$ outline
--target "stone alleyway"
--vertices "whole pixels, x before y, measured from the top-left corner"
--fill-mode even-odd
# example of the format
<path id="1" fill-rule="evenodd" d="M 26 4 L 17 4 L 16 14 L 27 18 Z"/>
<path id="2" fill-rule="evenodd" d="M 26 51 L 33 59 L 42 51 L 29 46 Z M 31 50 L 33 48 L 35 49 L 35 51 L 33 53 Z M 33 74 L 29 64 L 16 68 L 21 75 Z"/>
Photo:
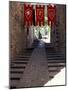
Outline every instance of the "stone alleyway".
<path id="1" fill-rule="evenodd" d="M 44 15 L 40 15 L 40 17 L 43 16 L 43 24 L 42 24 L 41 20 L 37 26 L 36 22 L 36 15 L 37 17 L 36 7 L 38 4 L 32 3 L 16 2 L 10 1 L 9 6 L 9 28 L 10 34 L 9 32 L 10 43 L 9 52 L 10 50 L 10 55 L 9 60 L 10 58 L 9 68 L 10 66 L 9 73 L 9 88 L 13 89 L 16 88 L 24 88 L 28 87 L 45 86 L 60 85 L 64 85 L 66 84 L 65 80 L 66 62 L 66 5 L 62 5 L 54 4 L 56 11 L 55 16 L 55 25 L 52 25 L 52 21 L 50 21 L 48 19 L 48 6 L 51 4 L 44 4 L 44 6 L 42 3 L 38 5 L 41 9 L 43 5 L 44 8 L 43 9 Z M 32 9 L 31 9 L 33 13 L 30 15 L 32 19 L 31 18 L 31 24 L 29 18 L 28 20 L 28 21 L 25 25 L 25 20 L 24 22 L 25 16 L 24 17 L 25 12 L 23 11 L 30 11 L 30 9 L 24 10 L 25 3 L 27 7 L 31 6 L 30 7 L 32 6 Z M 29 12 L 25 13 L 28 14 L 28 13 Z M 51 6 L 53 9 L 52 5 Z M 33 19 L 32 17 L 33 14 Z M 30 17 L 26 17 L 28 18 Z M 49 21 L 49 25 L 48 22 Z M 49 37 L 49 41 L 48 39 Z"/>

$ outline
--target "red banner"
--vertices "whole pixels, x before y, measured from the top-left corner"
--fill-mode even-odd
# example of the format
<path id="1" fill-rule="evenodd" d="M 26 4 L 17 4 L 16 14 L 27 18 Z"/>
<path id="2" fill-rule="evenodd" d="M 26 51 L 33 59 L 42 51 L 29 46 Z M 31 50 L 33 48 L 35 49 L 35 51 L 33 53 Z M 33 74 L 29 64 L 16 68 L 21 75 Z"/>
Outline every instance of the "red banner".
<path id="1" fill-rule="evenodd" d="M 44 6 L 42 5 L 36 5 L 36 25 L 44 25 Z"/>
<path id="2" fill-rule="evenodd" d="M 53 5 L 48 5 L 47 8 L 48 20 L 48 25 L 50 21 L 52 23 L 50 24 L 55 24 L 56 20 L 56 6 L 55 5 L 51 6 Z"/>
<path id="3" fill-rule="evenodd" d="M 24 4 L 24 24 L 28 26 L 31 25 L 32 25 L 33 21 L 33 5 Z"/>

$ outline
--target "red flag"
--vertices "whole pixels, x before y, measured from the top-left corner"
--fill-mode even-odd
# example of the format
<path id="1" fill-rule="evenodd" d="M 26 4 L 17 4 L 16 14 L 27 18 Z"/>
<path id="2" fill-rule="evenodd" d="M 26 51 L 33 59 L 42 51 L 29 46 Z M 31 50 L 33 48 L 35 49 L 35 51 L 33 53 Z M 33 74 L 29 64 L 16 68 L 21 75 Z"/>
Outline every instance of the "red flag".
<path id="1" fill-rule="evenodd" d="M 24 4 L 24 24 L 28 26 L 31 25 L 32 25 L 33 21 L 33 5 Z"/>
<path id="2" fill-rule="evenodd" d="M 47 7 L 48 21 L 48 25 L 49 24 L 50 20 L 52 25 L 55 24 L 56 20 L 56 6 L 54 5 L 55 6 L 49 5 Z"/>
<path id="3" fill-rule="evenodd" d="M 42 5 L 36 5 L 36 25 L 44 25 L 44 6 Z"/>

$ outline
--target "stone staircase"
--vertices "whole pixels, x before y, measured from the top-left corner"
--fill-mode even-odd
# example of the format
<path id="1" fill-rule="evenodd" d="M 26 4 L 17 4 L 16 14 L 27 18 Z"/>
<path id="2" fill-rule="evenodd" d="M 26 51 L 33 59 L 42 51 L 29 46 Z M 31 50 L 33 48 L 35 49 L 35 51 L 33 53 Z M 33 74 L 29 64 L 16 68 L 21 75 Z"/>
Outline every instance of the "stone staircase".
<path id="1" fill-rule="evenodd" d="M 32 44 L 32 48 L 36 48 L 38 46 L 39 42 L 39 40 L 35 39 L 37 40 L 34 40 Z"/>
<path id="2" fill-rule="evenodd" d="M 25 50 L 25 52 L 23 52 L 19 55 L 17 55 L 15 60 L 11 60 L 10 63 L 10 77 L 9 80 L 10 78 L 9 84 L 10 82 L 10 89 L 12 89 L 16 88 L 19 83 L 20 80 L 22 76 L 27 65 L 29 61 L 31 54 L 33 50 L 34 49 L 27 49 L 29 50 Z"/>
<path id="3" fill-rule="evenodd" d="M 55 45 L 56 49 L 59 49 L 60 39 L 60 34 L 58 30 L 58 28 L 55 33 L 55 39 L 56 37 L 55 41 Z"/>
<path id="4" fill-rule="evenodd" d="M 65 55 L 64 55 L 59 52 L 57 52 L 53 49 L 55 48 L 50 48 L 52 47 L 48 48 L 47 47 L 46 51 L 48 62 L 48 67 L 49 75 L 49 79 L 55 78 L 54 77 L 55 75 L 60 72 L 60 70 L 66 66 L 65 61 L 66 63 L 65 59 Z"/>

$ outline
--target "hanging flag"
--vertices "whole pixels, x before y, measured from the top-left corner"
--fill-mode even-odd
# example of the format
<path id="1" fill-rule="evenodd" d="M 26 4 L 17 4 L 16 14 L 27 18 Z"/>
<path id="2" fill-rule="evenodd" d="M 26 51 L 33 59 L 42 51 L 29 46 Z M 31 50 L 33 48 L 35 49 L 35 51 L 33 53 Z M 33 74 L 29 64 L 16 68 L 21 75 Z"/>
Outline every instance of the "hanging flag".
<path id="1" fill-rule="evenodd" d="M 36 25 L 44 25 L 44 5 L 36 5 Z"/>
<path id="2" fill-rule="evenodd" d="M 56 21 L 56 6 L 54 5 L 48 5 L 47 8 L 48 20 L 48 24 L 51 22 L 52 25 L 54 25 Z"/>
<path id="3" fill-rule="evenodd" d="M 28 26 L 32 25 L 33 21 L 33 5 L 28 4 L 30 5 L 26 4 L 24 4 L 24 23 L 27 27 Z"/>

